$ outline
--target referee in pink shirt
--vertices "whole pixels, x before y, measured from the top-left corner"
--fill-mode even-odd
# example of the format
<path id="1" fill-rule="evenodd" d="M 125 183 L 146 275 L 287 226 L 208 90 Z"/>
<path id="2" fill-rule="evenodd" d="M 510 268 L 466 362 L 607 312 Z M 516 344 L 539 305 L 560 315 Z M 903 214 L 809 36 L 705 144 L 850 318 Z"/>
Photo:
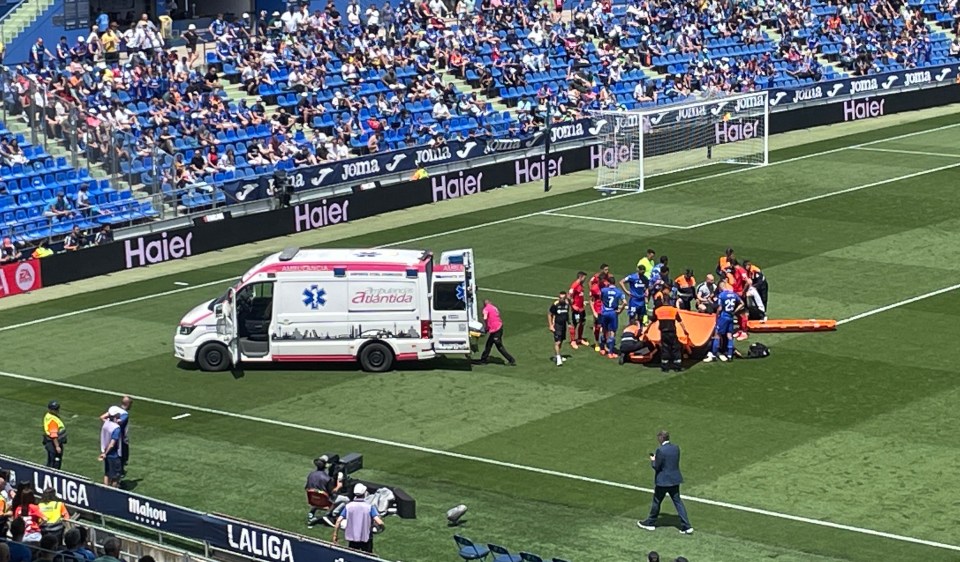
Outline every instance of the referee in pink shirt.
<path id="1" fill-rule="evenodd" d="M 487 364 L 489 356 L 493 346 L 495 345 L 500 354 L 506 359 L 509 365 L 515 366 L 516 362 L 514 358 L 507 350 L 503 344 L 502 340 L 503 330 L 503 323 L 498 309 L 489 299 L 485 299 L 482 311 L 484 322 L 488 335 L 484 350 L 477 364 Z"/>

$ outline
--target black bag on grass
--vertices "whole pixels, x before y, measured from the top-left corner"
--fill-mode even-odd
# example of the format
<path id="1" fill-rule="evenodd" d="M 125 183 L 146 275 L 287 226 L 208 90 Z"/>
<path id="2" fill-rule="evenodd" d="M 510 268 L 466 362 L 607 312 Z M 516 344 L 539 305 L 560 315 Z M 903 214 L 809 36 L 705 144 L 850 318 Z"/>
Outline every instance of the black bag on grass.
<path id="1" fill-rule="evenodd" d="M 770 355 L 770 349 L 766 346 L 759 342 L 755 342 L 750 346 L 748 351 L 747 358 L 750 359 L 764 358 Z"/>

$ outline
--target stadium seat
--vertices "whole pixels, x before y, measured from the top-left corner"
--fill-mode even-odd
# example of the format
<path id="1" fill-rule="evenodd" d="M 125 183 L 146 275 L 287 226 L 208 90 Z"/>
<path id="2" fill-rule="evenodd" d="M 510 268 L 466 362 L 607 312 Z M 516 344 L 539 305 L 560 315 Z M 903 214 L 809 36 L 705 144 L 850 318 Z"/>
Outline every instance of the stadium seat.
<path id="1" fill-rule="evenodd" d="M 520 557 L 523 562 L 544 562 L 540 556 L 533 554 L 525 552 L 521 552 Z"/>
<path id="2" fill-rule="evenodd" d="M 493 562 L 523 562 L 519 555 L 510 554 L 508 550 L 505 548 L 496 544 L 488 543 L 489 550 L 493 555 Z"/>
<path id="3" fill-rule="evenodd" d="M 490 549 L 482 545 L 477 545 L 468 539 L 460 535 L 454 535 L 454 539 L 459 549 L 459 555 L 464 561 L 479 560 L 484 560 L 490 553 Z"/>

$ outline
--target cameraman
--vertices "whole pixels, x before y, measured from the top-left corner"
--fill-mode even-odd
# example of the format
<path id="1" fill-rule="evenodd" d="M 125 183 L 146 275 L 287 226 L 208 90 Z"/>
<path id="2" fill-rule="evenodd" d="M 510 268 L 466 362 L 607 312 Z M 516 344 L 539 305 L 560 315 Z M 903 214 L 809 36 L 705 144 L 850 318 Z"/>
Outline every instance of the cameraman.
<path id="1" fill-rule="evenodd" d="M 348 501 L 345 497 L 338 497 L 337 494 L 342 487 L 343 483 L 341 474 L 336 479 L 328 473 L 327 467 L 329 460 L 328 455 L 323 455 L 314 459 L 315 470 L 309 473 L 307 478 L 305 489 L 309 492 L 321 493 L 326 495 L 332 504 Z M 308 513 L 307 522 L 308 528 L 314 525 L 320 520 L 316 517 L 317 507 L 312 507 Z"/>

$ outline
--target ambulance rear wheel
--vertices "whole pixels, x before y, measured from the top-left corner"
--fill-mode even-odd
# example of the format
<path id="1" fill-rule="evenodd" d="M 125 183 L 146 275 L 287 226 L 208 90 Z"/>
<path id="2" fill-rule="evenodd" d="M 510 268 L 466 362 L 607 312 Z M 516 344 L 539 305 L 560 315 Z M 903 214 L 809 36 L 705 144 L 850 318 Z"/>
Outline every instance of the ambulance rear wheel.
<path id="1" fill-rule="evenodd" d="M 361 366 L 364 371 L 373 372 L 385 372 L 391 369 L 394 361 L 394 356 L 390 347 L 385 344 L 378 342 L 373 342 L 364 346 L 361 350 L 359 356 L 359 361 Z"/>
<path id="2" fill-rule="evenodd" d="M 220 343 L 207 343 L 200 348 L 197 354 L 197 362 L 202 371 L 217 372 L 227 370 L 230 366 L 231 361 L 229 351 L 226 346 Z"/>

